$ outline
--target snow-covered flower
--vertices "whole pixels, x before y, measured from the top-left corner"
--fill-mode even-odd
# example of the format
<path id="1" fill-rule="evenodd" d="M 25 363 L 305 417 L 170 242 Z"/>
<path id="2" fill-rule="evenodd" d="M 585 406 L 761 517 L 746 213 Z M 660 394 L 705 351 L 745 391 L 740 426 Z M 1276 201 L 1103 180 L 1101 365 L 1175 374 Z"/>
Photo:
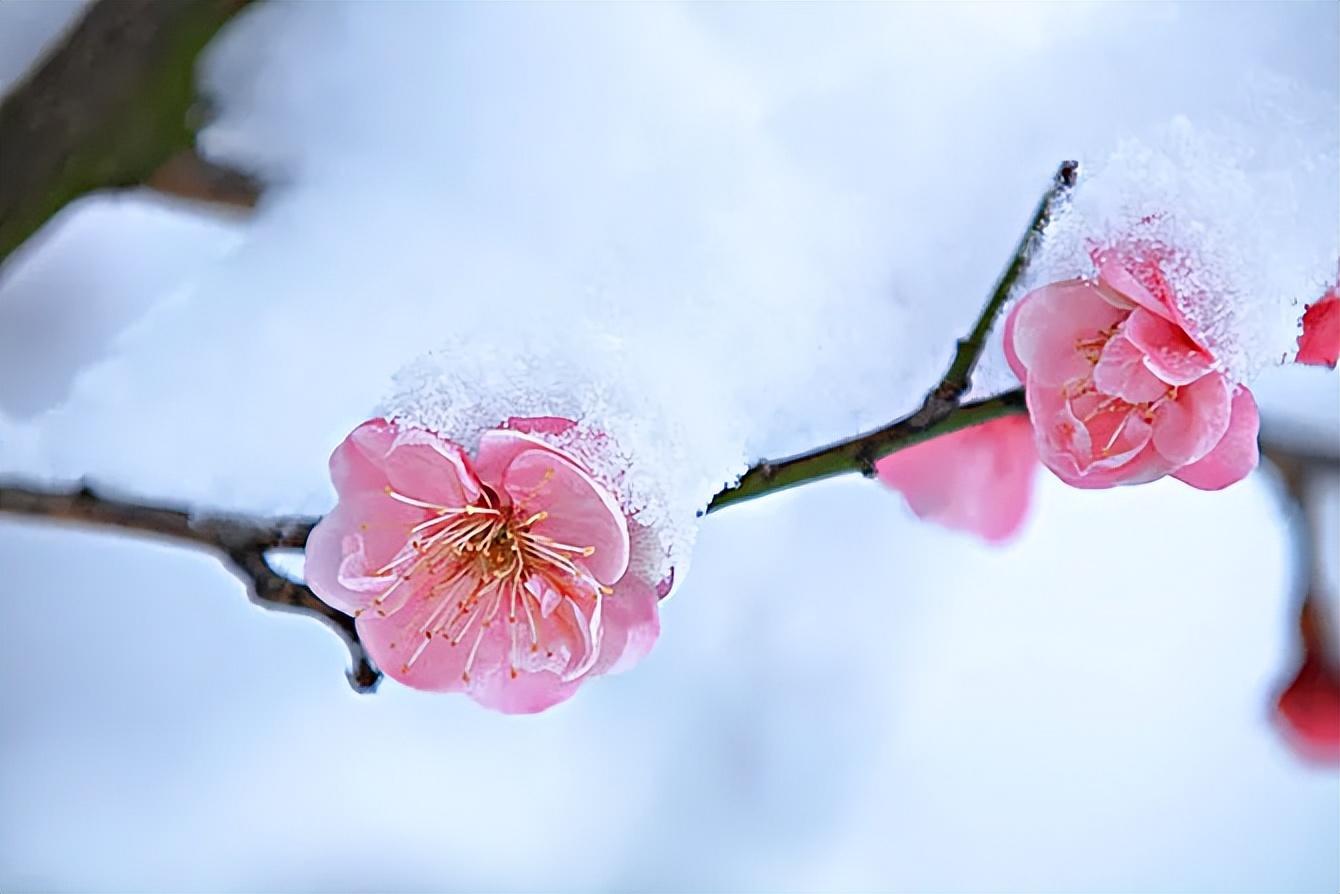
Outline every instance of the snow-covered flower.
<path id="1" fill-rule="evenodd" d="M 885 484 L 902 493 L 912 511 L 922 519 L 978 535 L 989 542 L 998 543 L 1010 539 L 1024 523 L 1030 504 L 1038 463 L 1030 419 L 1017 414 L 956 431 L 895 452 L 875 463 L 878 477 Z"/>
<path id="2" fill-rule="evenodd" d="M 1041 460 L 1064 481 L 1076 487 L 1099 488 L 1147 482 L 1170 474 L 1201 489 L 1220 489 L 1243 478 L 1257 465 L 1259 417 L 1253 396 L 1245 386 L 1229 381 L 1219 362 L 1182 313 L 1160 265 L 1170 259 L 1148 247 L 1095 253 L 1096 277 L 1051 283 L 1029 293 L 1014 307 L 1006 321 L 1005 352 L 1011 366 L 1024 383 Z"/>
<path id="3" fill-rule="evenodd" d="M 1302 320 L 1302 333 L 1298 340 L 1297 362 L 1312 365 L 1323 365 L 1335 368 L 1340 357 L 1340 284 L 1330 289 L 1323 297 L 1306 307 Z"/>
<path id="4" fill-rule="evenodd" d="M 316 527 L 307 542 L 306 580 L 321 599 L 356 618 L 358 633 L 374 659 L 391 677 L 418 689 L 465 693 L 487 707 L 510 713 L 538 712 L 570 696 L 587 678 L 629 667 L 647 653 L 658 635 L 658 586 L 629 571 L 630 525 L 614 496 L 575 459 L 540 437 L 572 428 L 570 420 L 550 417 L 508 420 L 505 426 L 482 433 L 474 457 L 440 434 L 378 418 L 361 424 L 335 449 L 329 465 L 340 502 Z"/>

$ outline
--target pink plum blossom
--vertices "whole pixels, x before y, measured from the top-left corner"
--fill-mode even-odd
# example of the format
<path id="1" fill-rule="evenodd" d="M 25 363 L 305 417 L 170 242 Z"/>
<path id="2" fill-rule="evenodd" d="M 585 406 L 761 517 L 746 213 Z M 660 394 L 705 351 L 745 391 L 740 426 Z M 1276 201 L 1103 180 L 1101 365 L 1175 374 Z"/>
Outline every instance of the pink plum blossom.
<path id="1" fill-rule="evenodd" d="M 374 660 L 394 679 L 416 689 L 465 693 L 487 707 L 509 713 L 537 712 L 569 697 L 587 678 L 628 668 L 647 653 L 658 635 L 657 586 L 629 571 L 631 537 L 643 536 L 640 526 L 626 518 L 614 496 L 574 458 L 541 438 L 573 428 L 569 419 L 510 419 L 505 426 L 483 433 L 473 458 L 455 443 L 435 433 L 377 418 L 361 424 L 335 449 L 329 464 L 339 503 L 314 529 L 306 545 L 306 581 L 324 602 L 355 617 L 358 633 Z"/>
<path id="2" fill-rule="evenodd" d="M 1259 420 L 1254 397 L 1245 386 L 1228 381 L 1211 351 L 1178 309 L 1156 252 L 1142 252 L 1135 262 L 1131 253 L 1096 252 L 1097 277 L 1056 282 L 1030 292 L 1010 311 L 1005 328 L 1005 353 L 1011 366 L 1024 383 L 1040 459 L 1061 479 L 1076 487 L 1100 488 L 1151 481 L 1170 474 L 1195 487 L 1214 491 L 1242 479 L 1257 465 Z"/>
<path id="3" fill-rule="evenodd" d="M 998 543 L 1010 539 L 1021 528 L 1030 505 L 1034 480 L 1039 463 L 1030 421 L 1023 415 L 1004 417 L 929 440 L 886 456 L 875 463 L 879 480 L 903 494 L 911 510 L 922 519 L 977 535 L 989 542 Z"/>
<path id="4" fill-rule="evenodd" d="M 1340 357 L 1340 286 L 1335 286 L 1320 299 L 1306 307 L 1302 322 L 1303 331 L 1298 341 L 1297 362 L 1312 365 L 1323 365 L 1335 368 Z"/>

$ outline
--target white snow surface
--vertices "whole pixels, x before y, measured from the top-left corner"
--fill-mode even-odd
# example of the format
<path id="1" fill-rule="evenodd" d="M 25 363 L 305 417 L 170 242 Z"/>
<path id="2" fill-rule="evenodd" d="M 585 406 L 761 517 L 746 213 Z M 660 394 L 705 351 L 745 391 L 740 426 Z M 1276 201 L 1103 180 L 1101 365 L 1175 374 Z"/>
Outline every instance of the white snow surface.
<path id="1" fill-rule="evenodd" d="M 112 489 L 226 510 L 323 513 L 333 502 L 325 457 L 358 422 L 385 411 L 466 443 L 511 415 L 563 415 L 608 436 L 624 506 L 655 522 L 680 583 L 702 504 L 751 460 L 812 447 L 913 410 L 973 321 L 1059 160 L 1079 158 L 1085 179 L 1032 278 L 1086 274 L 1079 225 L 1105 240 L 1157 208 L 1212 302 L 1186 307 L 1242 379 L 1290 354 L 1298 311 L 1334 266 L 1340 8 L 1332 4 L 555 5 L 260 3 L 245 11 L 209 50 L 201 70 L 220 114 L 201 141 L 208 154 L 261 172 L 269 186 L 254 216 L 218 216 L 134 192 L 79 201 L 0 271 L 0 476 L 87 478 Z M 896 496 L 858 480 L 828 483 L 729 510 L 701 522 L 692 575 L 662 612 L 663 639 L 634 673 L 594 682 L 569 703 L 524 721 L 389 684 L 358 701 L 340 675 L 341 646 L 317 623 L 258 612 L 213 561 L 171 547 L 0 521 L 7 617 L 0 627 L 0 787 L 0 888 L 267 889 L 1336 890 L 1337 778 L 1295 762 L 1266 720 L 1268 701 L 1293 660 L 1295 614 L 1283 520 L 1268 475 L 1214 495 L 1174 483 L 1088 494 L 1043 477 L 1033 521 L 1017 545 L 998 552 L 910 519 Z M 1263 378 L 1263 414 L 1324 443 L 1335 430 L 1337 374 Z M 13 80 L 69 17 L 69 8 L 0 0 L 0 75 Z M 1014 386 L 996 346 L 975 380 L 976 394 Z M 544 818 L 524 840 L 509 833 L 519 814 Z M 1338 492 L 1329 481 L 1323 515 L 1332 530 Z"/>

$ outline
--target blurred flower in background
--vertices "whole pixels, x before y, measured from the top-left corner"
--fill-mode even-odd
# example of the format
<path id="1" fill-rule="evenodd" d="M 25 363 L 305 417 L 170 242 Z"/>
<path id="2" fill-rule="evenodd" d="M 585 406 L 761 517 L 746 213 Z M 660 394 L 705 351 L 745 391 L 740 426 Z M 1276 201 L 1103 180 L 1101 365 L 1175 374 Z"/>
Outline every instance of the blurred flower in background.
<path id="1" fill-rule="evenodd" d="M 1026 520 L 1039 463 L 1030 420 L 1024 415 L 1004 417 L 917 444 L 880 459 L 875 466 L 880 481 L 903 494 L 910 508 L 919 518 L 976 535 L 991 543 L 1003 543 L 1016 535 Z"/>
<path id="2" fill-rule="evenodd" d="M 1340 286 L 1327 292 L 1324 296 L 1306 307 L 1302 320 L 1302 333 L 1299 338 L 1297 361 L 1304 364 L 1328 366 L 1335 369 L 1340 352 Z"/>

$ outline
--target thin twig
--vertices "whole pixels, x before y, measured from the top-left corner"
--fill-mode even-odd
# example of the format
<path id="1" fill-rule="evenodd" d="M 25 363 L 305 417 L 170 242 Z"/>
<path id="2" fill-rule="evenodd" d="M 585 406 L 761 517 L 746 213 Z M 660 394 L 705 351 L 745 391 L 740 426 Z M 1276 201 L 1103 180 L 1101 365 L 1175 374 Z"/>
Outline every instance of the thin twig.
<path id="1" fill-rule="evenodd" d="M 968 337 L 958 340 L 954 357 L 942 380 L 928 393 L 921 407 L 913 414 L 877 429 L 782 460 L 764 460 L 751 467 L 735 485 L 720 491 L 709 504 L 706 513 L 804 483 L 853 472 L 874 475 L 876 460 L 903 448 L 935 436 L 1025 410 L 1021 392 L 1012 392 L 961 407 L 962 398 L 971 387 L 971 376 L 986 345 L 988 335 L 1031 260 L 1045 230 L 1077 181 L 1080 166 L 1074 160 L 1061 163 L 1050 187 L 1040 201 L 1006 268 L 1002 273 Z"/>
<path id="2" fill-rule="evenodd" d="M 735 486 L 719 492 L 706 509 L 708 514 L 729 506 L 799 485 L 867 469 L 872 461 L 870 457 L 879 458 L 932 438 L 1008 415 L 1026 412 L 1022 390 L 1014 390 L 983 400 L 957 406 L 927 424 L 921 411 L 882 427 L 842 441 L 784 459 L 763 462 L 750 469 Z"/>
<path id="3" fill-rule="evenodd" d="M 191 513 L 180 507 L 139 502 L 107 496 L 85 486 L 69 489 L 45 489 L 22 483 L 0 483 L 0 512 L 89 525 L 108 526 L 138 533 L 154 535 L 204 548 L 215 556 L 247 586 L 250 600 L 261 607 L 307 615 L 320 619 L 341 638 L 350 652 L 351 664 L 347 674 L 351 686 L 358 692 L 374 692 L 381 676 L 364 649 L 351 618 L 322 602 L 307 586 L 291 581 L 271 568 L 266 557 L 272 549 L 302 549 L 317 519 L 303 516 L 265 518 L 228 514 Z"/>

